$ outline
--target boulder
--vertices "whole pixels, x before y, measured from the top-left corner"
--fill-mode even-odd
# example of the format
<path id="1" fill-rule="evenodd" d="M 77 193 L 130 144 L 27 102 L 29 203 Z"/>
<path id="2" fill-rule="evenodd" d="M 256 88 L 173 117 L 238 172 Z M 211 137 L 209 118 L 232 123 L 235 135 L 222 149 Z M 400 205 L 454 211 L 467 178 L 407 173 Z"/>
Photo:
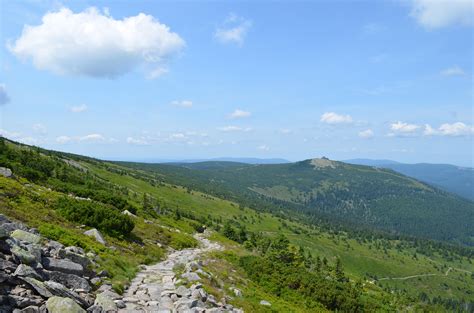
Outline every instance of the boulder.
<path id="1" fill-rule="evenodd" d="M 24 264 L 20 264 L 16 269 L 13 275 L 15 276 L 26 277 L 30 277 L 39 280 L 43 280 L 40 274 L 37 273 L 34 269 L 29 266 Z"/>
<path id="2" fill-rule="evenodd" d="M 90 259 L 85 256 L 72 251 L 71 249 L 59 249 L 57 255 L 61 258 L 66 258 L 72 261 L 81 265 L 84 269 L 88 268 L 88 267 L 91 263 Z"/>
<path id="3" fill-rule="evenodd" d="M 9 233 L 5 229 L 0 227 L 0 240 L 3 239 L 5 239 L 9 237 Z"/>
<path id="4" fill-rule="evenodd" d="M 112 298 L 107 295 L 105 291 L 104 293 L 97 294 L 94 304 L 94 305 L 102 307 L 103 311 L 106 312 L 113 311 L 111 312 L 116 312 L 117 310 L 117 305 Z"/>
<path id="5" fill-rule="evenodd" d="M 85 235 L 92 237 L 98 242 L 104 245 L 106 244 L 106 243 L 102 235 L 97 229 L 94 228 L 84 232 Z"/>
<path id="6" fill-rule="evenodd" d="M 31 253 L 17 245 L 13 245 L 12 249 L 11 247 L 11 252 L 16 258 L 16 259 L 22 263 L 27 264 L 31 264 L 35 262 L 36 260 L 36 256 Z"/>
<path id="7" fill-rule="evenodd" d="M 18 240 L 27 242 L 32 244 L 36 244 L 40 243 L 41 239 L 41 237 L 37 235 L 31 233 L 20 229 L 16 229 L 9 235 L 12 237 Z"/>
<path id="8" fill-rule="evenodd" d="M 71 289 L 82 289 L 86 292 L 90 292 L 91 288 L 88 282 L 85 278 L 72 274 L 65 273 L 57 271 L 45 271 L 45 274 L 48 279 L 58 283 L 60 283 Z"/>
<path id="9" fill-rule="evenodd" d="M 260 305 L 267 306 L 271 306 L 271 303 L 265 300 L 261 300 L 260 303 Z"/>
<path id="10" fill-rule="evenodd" d="M 191 293 L 189 289 L 182 285 L 178 287 L 176 291 L 176 294 L 182 297 L 187 297 L 191 295 Z"/>
<path id="11" fill-rule="evenodd" d="M 46 285 L 42 282 L 36 279 L 29 277 L 20 277 L 20 279 L 27 283 L 29 285 L 40 295 L 46 298 L 52 297 L 53 295 L 49 290 Z"/>
<path id="12" fill-rule="evenodd" d="M 136 215 L 127 210 L 125 210 L 121 213 L 123 214 L 131 217 L 136 217 Z"/>
<path id="13" fill-rule="evenodd" d="M 20 309 L 20 313 L 40 313 L 41 311 L 40 312 L 40 307 L 32 305 L 30 306 L 29 306 L 21 310 Z"/>
<path id="14" fill-rule="evenodd" d="M 86 313 L 86 311 L 79 306 L 75 301 L 69 298 L 59 297 L 56 296 L 49 298 L 46 304 L 49 313 Z"/>
<path id="15" fill-rule="evenodd" d="M 51 292 L 53 294 L 57 296 L 66 297 L 72 299 L 77 303 L 83 307 L 87 307 L 88 305 L 87 301 L 81 297 L 75 292 L 68 289 L 63 285 L 59 283 L 51 281 L 47 281 L 44 283 Z"/>
<path id="16" fill-rule="evenodd" d="M 65 273 L 78 275 L 82 275 L 84 271 L 83 266 L 77 263 L 71 261 L 59 259 L 49 258 L 51 257 L 44 257 L 42 262 L 44 267 L 48 270 L 53 271 L 59 271 Z"/>
<path id="17" fill-rule="evenodd" d="M 0 270 L 5 271 L 14 271 L 16 269 L 16 265 L 13 263 L 7 260 L 0 259 Z"/>
<path id="18" fill-rule="evenodd" d="M 13 174 L 11 170 L 11 169 L 3 167 L 0 167 L 0 175 L 4 177 L 9 178 L 13 176 Z"/>

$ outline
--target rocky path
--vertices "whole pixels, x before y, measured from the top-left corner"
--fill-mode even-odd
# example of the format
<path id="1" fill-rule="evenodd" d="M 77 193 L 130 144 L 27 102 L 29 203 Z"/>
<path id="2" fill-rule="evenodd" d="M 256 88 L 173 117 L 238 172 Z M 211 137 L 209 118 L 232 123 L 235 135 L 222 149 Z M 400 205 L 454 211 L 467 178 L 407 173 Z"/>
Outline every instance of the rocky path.
<path id="1" fill-rule="evenodd" d="M 202 270 L 200 261 L 198 261 L 198 257 L 205 252 L 222 249 L 220 245 L 207 239 L 205 234 L 197 234 L 194 236 L 200 243 L 200 248 L 186 249 L 172 252 L 168 256 L 166 260 L 154 265 L 148 266 L 144 266 L 142 271 L 138 274 L 124 294 L 123 301 L 126 306 L 118 312 L 158 312 L 162 313 L 169 312 L 242 312 L 242 310 L 233 308 L 231 305 L 216 301 L 214 297 L 206 293 L 199 282 L 201 276 L 208 276 L 209 274 Z M 184 265 L 185 273 L 177 278 L 173 270 L 178 265 Z M 190 288 L 180 285 L 181 282 L 190 282 L 194 284 Z"/>

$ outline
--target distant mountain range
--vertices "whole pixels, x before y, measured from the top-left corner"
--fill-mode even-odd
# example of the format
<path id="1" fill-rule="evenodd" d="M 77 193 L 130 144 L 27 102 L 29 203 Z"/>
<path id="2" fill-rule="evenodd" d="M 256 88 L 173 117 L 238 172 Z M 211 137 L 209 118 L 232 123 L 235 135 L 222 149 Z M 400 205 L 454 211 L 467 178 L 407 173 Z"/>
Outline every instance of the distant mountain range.
<path id="1" fill-rule="evenodd" d="M 352 164 L 371 166 L 390 169 L 405 175 L 440 188 L 447 191 L 454 193 L 472 201 L 474 201 L 474 168 L 462 167 L 446 164 L 431 164 L 427 163 L 409 164 L 405 164 L 390 160 L 353 159 L 344 161 L 344 162 Z"/>
<path id="2" fill-rule="evenodd" d="M 212 162 L 233 162 L 249 164 L 279 164 L 290 163 L 290 161 L 282 158 L 263 158 L 241 157 L 221 157 L 217 158 L 213 158 L 205 159 L 206 158 L 198 159 L 138 159 L 130 160 L 130 162 L 155 163 L 163 164 L 168 163 L 180 164 L 189 163 Z M 119 158 L 114 158 L 110 161 L 119 161 L 124 160 Z"/>
<path id="3" fill-rule="evenodd" d="M 474 202 L 423 183 L 418 180 L 385 168 L 349 164 L 322 158 L 292 163 L 278 164 L 247 164 L 235 162 L 212 161 L 193 163 L 153 164 L 122 162 L 117 164 L 141 170 L 149 173 L 156 172 L 159 179 L 172 184 L 184 186 L 226 199 L 230 199 L 249 207 L 278 212 L 285 215 L 300 216 L 308 220 L 323 220 L 333 223 L 341 223 L 353 227 L 363 227 L 374 228 L 389 232 L 461 243 L 473 246 L 474 230 Z"/>

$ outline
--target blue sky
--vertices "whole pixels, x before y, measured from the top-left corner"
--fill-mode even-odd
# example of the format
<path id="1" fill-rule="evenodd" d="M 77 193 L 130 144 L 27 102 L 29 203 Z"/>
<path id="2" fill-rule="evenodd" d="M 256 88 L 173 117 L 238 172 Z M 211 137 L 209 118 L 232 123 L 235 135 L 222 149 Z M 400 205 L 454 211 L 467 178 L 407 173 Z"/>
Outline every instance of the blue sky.
<path id="1" fill-rule="evenodd" d="M 214 2 L 191 1 L 187 2 L 125 1 L 30 1 L 0 1 L 0 133 L 8 138 L 53 149 L 106 158 L 133 160 L 209 158 L 222 156 L 300 159 L 323 156 L 333 159 L 366 158 L 382 158 L 408 162 L 450 163 L 473 167 L 473 22 L 472 0 L 448 1 L 413 0 L 408 1 Z"/>

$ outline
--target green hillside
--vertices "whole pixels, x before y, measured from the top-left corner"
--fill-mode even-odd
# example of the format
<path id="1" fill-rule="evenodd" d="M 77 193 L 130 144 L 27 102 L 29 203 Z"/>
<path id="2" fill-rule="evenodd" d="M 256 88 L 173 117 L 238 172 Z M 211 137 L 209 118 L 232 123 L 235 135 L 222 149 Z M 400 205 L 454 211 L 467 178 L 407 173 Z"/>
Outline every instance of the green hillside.
<path id="1" fill-rule="evenodd" d="M 302 214 L 316 223 L 322 220 L 347 225 L 351 228 L 373 228 L 393 233 L 458 243 L 474 246 L 474 203 L 421 182 L 390 170 L 350 164 L 323 159 L 314 159 L 295 163 L 271 165 L 251 165 L 235 163 L 216 162 L 168 165 L 156 164 L 122 163 L 127 166 L 147 171 L 154 171 L 157 178 L 232 200 L 254 208 L 277 212 L 282 210 Z"/>
<path id="2" fill-rule="evenodd" d="M 387 160 L 354 159 L 346 161 L 347 163 L 365 165 L 391 169 L 408 176 L 438 187 L 442 189 L 456 194 L 472 201 L 474 201 L 474 168 L 456 166 L 447 164 L 430 164 L 426 163 L 408 164 L 400 163 Z"/>
<path id="3" fill-rule="evenodd" d="M 165 181 L 166 173 L 132 169 L 113 163 L 16 144 L 2 139 L 0 143 L 0 166 L 11 168 L 16 178 L 0 178 L 0 212 L 39 229 L 44 236 L 93 251 L 101 256 L 100 266 L 110 272 L 116 290 L 120 292 L 134 276 L 139 264 L 156 262 L 162 258 L 167 248 L 182 249 L 197 244 L 190 234 L 200 230 L 203 224 L 216 231 L 212 239 L 221 242 L 227 249 L 209 256 L 214 262 L 208 265 L 208 270 L 214 273 L 222 286 L 231 283 L 243 290 L 244 296 L 231 302 L 249 312 L 269 312 L 259 304 L 259 298 L 269 299 L 272 303 L 272 310 L 279 312 L 309 312 L 330 310 L 349 311 L 393 311 L 424 310 L 435 312 L 471 307 L 474 301 L 473 250 L 431 241 L 393 239 L 370 232 L 343 232 L 326 224 L 300 223 L 298 217 L 254 210 L 245 205 Z M 102 231 L 114 249 L 101 247 L 82 234 L 81 224 L 95 227 Z M 208 281 L 205 287 L 220 297 L 224 290 L 213 281 Z M 126 209 L 139 216 L 132 218 L 119 213 Z M 170 170 L 177 169 L 183 173 L 193 171 L 187 168 L 167 166 Z M 247 169 L 244 165 L 233 164 L 232 169 Z M 191 174 L 189 180 L 194 182 L 195 177 Z"/>

